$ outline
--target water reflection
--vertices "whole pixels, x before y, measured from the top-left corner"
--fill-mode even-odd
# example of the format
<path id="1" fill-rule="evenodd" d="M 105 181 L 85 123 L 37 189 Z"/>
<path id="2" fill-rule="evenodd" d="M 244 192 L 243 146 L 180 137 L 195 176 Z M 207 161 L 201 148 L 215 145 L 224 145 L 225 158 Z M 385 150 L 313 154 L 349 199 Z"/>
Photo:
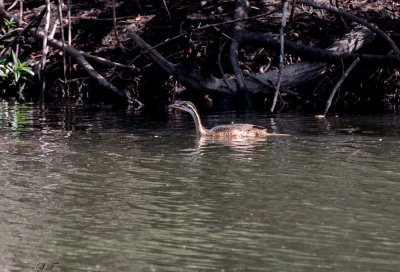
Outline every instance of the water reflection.
<path id="1" fill-rule="evenodd" d="M 396 116 L 328 118 L 324 121 L 305 116 L 270 116 L 260 113 L 240 115 L 224 114 L 204 116 L 204 122 L 211 126 L 231 121 L 255 123 L 266 126 L 273 132 L 289 133 L 294 136 L 230 142 L 195 137 L 192 125 L 181 115 L 157 117 L 112 109 L 50 107 L 43 110 L 33 105 L 10 105 L 0 110 L 0 153 L 2 164 L 0 168 L 0 271 L 30 271 L 39 263 L 57 262 L 54 271 L 259 271 L 303 271 L 324 270 L 347 271 L 397 271 L 399 266 L 400 242 L 399 222 L 400 186 L 398 125 Z"/>
<path id="2" fill-rule="evenodd" d="M 255 149 L 262 147 L 265 142 L 268 138 L 252 138 L 226 139 L 220 139 L 216 138 L 216 139 L 208 137 L 197 137 L 196 142 L 196 149 L 198 150 L 199 154 L 203 154 L 216 147 L 226 147 L 234 151 L 231 156 L 239 158 L 247 154 L 251 154 L 257 151 Z"/>

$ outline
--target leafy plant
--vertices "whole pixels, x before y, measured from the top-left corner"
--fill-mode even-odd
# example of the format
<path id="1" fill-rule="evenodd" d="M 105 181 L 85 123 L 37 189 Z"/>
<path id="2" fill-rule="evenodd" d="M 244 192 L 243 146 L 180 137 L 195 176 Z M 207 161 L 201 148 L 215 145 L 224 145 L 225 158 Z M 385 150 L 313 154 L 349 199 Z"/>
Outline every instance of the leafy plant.
<path id="1" fill-rule="evenodd" d="M 21 62 L 17 55 L 16 55 L 14 51 L 11 51 L 11 56 L 8 54 L 3 55 L 0 59 L 0 83 L 5 82 L 17 84 L 21 79 L 31 82 L 28 75 L 35 75 L 31 67 L 29 67 L 29 61 Z M 6 34 L 14 30 L 17 26 L 13 18 L 9 20 L 4 18 L 3 26 L 0 33 Z M 0 44 L 0 49 L 4 49 L 4 45 Z"/>
<path id="2" fill-rule="evenodd" d="M 17 26 L 15 22 L 14 23 L 14 18 L 11 18 L 11 20 L 9 20 L 5 18 L 4 19 L 4 27 L 2 29 L 3 34 L 6 34 L 10 32 L 16 28 Z"/>
<path id="3" fill-rule="evenodd" d="M 16 83 L 21 79 L 25 80 L 26 81 L 30 81 L 28 75 L 34 75 L 32 68 L 28 66 L 29 61 L 27 61 L 21 62 L 17 56 L 16 55 L 14 51 L 12 51 L 12 60 L 8 62 L 8 58 L 6 56 L 0 59 L 0 76 L 3 80 L 10 79 L 15 83 Z"/>

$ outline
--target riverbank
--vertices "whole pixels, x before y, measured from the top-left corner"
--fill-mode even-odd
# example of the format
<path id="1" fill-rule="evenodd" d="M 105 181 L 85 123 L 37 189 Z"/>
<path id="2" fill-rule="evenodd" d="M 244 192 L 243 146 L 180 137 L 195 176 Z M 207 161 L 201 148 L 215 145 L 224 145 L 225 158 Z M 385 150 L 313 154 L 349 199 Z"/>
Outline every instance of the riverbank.
<path id="1" fill-rule="evenodd" d="M 42 101 L 46 103 L 59 103 L 132 105 L 137 109 L 145 107 L 155 111 L 162 109 L 174 99 L 190 99 L 201 107 L 228 109 L 242 107 L 270 110 L 274 99 L 275 90 L 248 92 L 244 87 L 232 92 L 232 87 L 222 91 L 227 80 L 235 88 L 241 73 L 246 73 L 245 80 L 279 69 L 279 47 L 267 47 L 249 43 L 238 47 L 237 67 L 231 52 L 230 39 L 235 36 L 235 27 L 240 23 L 248 32 L 260 33 L 279 40 L 279 31 L 282 19 L 280 1 L 250 1 L 245 20 L 236 21 L 235 9 L 241 1 L 171 1 L 165 6 L 158 1 L 115 1 L 115 26 L 113 22 L 113 6 L 111 1 L 80 1 L 70 6 L 63 4 L 62 9 L 65 40 L 68 35 L 68 22 L 71 22 L 71 51 L 66 51 L 55 43 L 61 40 L 60 28 L 55 28 L 54 43 L 49 40 L 50 46 L 44 69 L 41 63 L 43 54 L 41 37 L 33 34 L 24 35 L 25 39 L 19 39 L 19 57 L 30 62 L 36 75 L 31 79 L 34 83 L 24 82 L 14 84 L 4 81 L 1 86 L 3 100 Z M 383 65 L 377 66 L 372 63 L 358 64 L 344 80 L 333 97 L 330 112 L 377 112 L 397 110 L 400 102 L 400 69 Z M 298 2 L 291 12 L 285 30 L 285 39 L 310 48 L 326 48 L 349 32 L 355 26 L 349 18 Z M 336 61 L 336 64 L 327 64 L 320 75 L 288 89 L 283 89 L 274 111 L 321 113 L 328 98 L 350 64 L 346 62 L 342 65 Z M 349 1 L 345 3 L 339 3 L 338 8 L 375 24 L 399 44 L 399 3 L 392 1 Z M 133 41 L 130 31 L 135 32 L 167 61 L 180 67 L 179 72 L 166 69 Z M 392 54 L 390 46 L 381 38 L 377 37 L 356 52 L 365 54 L 386 56 Z M 33 22 L 45 8 L 44 1 L 30 1 L 23 9 L 22 17 L 25 22 Z M 283 67 L 317 59 L 298 50 L 286 52 Z M 59 21 L 56 4 L 51 4 L 50 29 Z M 208 84 L 213 77 L 221 81 L 221 87 L 215 88 Z M 39 29 L 45 29 L 47 17 L 43 15 Z M 46 90 L 41 92 L 43 77 L 37 76 L 45 73 Z M 18 17 L 18 5 L 8 12 Z M 3 40 L 5 45 L 15 39 L 15 35 Z M 62 58 L 66 54 L 74 56 L 69 63 L 69 57 Z M 5 6 L 9 7 L 12 1 L 4 1 Z M 315 1 L 328 5 L 331 1 Z M 72 12 L 68 21 L 68 10 Z"/>

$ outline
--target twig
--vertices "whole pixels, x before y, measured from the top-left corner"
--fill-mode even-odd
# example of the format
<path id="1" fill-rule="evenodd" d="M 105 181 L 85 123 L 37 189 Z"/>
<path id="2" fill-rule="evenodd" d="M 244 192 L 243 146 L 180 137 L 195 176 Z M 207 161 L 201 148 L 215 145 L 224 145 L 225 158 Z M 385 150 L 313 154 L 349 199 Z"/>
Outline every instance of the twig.
<path id="1" fill-rule="evenodd" d="M 18 3 L 20 0 L 15 0 L 10 6 L 7 10 L 8 11 L 12 10 Z"/>
<path id="2" fill-rule="evenodd" d="M 115 0 L 112 0 L 112 6 L 113 22 L 113 28 L 116 39 L 118 44 L 120 48 L 123 48 L 123 46 L 121 42 L 120 41 L 117 29 L 116 11 L 116 7 Z"/>
<path id="3" fill-rule="evenodd" d="M 50 31 L 49 32 L 49 36 L 50 38 L 54 38 L 54 36 L 57 30 L 59 25 L 59 21 L 54 21 L 53 25 L 52 26 Z"/>
<path id="4" fill-rule="evenodd" d="M 282 14 L 282 18 L 280 32 L 280 56 L 279 69 L 277 82 L 275 84 L 276 89 L 275 92 L 272 104 L 270 110 L 270 112 L 274 112 L 278 97 L 279 95 L 280 97 L 280 89 L 282 78 L 282 74 L 284 58 L 284 31 L 286 26 L 287 14 L 289 3 L 289 1 L 285 1 L 283 7 Z"/>
<path id="5" fill-rule="evenodd" d="M 114 19 L 113 17 L 109 18 L 100 18 L 93 16 L 86 16 L 88 17 L 80 16 L 71 16 L 71 20 L 86 20 L 103 21 L 113 21 Z M 118 21 L 120 20 L 135 19 L 139 16 L 135 15 L 131 15 L 133 16 L 124 16 L 116 17 L 117 22 Z"/>
<path id="6" fill-rule="evenodd" d="M 23 16 L 23 0 L 21 0 L 19 1 L 20 5 L 19 14 L 19 19 L 22 20 Z M 15 53 L 18 58 L 19 54 L 20 45 L 18 44 L 17 43 Z"/>
<path id="7" fill-rule="evenodd" d="M 169 19 L 172 20 L 172 18 L 169 11 L 167 4 L 165 0 L 162 0 L 164 6 L 167 12 Z"/>
<path id="8" fill-rule="evenodd" d="M 153 46 L 147 50 L 143 51 L 131 61 L 130 61 L 129 65 L 130 65 L 136 61 L 139 58 L 144 55 L 150 50 L 156 49 L 157 48 L 167 43 L 168 42 L 175 40 L 186 35 L 187 34 L 186 32 L 175 36 L 171 38 L 168 38 L 158 44 Z"/>
<path id="9" fill-rule="evenodd" d="M 0 41 L 7 39 L 16 35 L 20 33 L 19 32 L 23 29 L 19 28 L 15 28 L 17 29 L 14 29 L 11 31 L 5 34 L 0 36 Z"/>
<path id="10" fill-rule="evenodd" d="M 212 28 L 217 27 L 222 25 L 231 24 L 255 19 L 267 16 L 275 13 L 279 11 L 281 9 L 279 8 L 275 8 L 277 9 L 253 16 L 242 18 L 235 19 L 222 22 L 218 23 L 211 24 L 207 24 L 196 28 L 191 31 L 196 31 L 203 30 L 208 28 Z"/>
<path id="11" fill-rule="evenodd" d="M 139 71 L 139 68 L 138 68 L 133 65 L 126 65 L 109 60 L 98 56 L 95 56 L 83 51 L 79 51 L 80 54 L 87 58 L 97 62 L 98 63 L 103 64 L 108 66 L 113 67 L 131 70 L 134 71 Z"/>
<path id="12" fill-rule="evenodd" d="M 333 98 L 336 93 L 336 92 L 343 82 L 348 75 L 354 68 L 360 60 L 360 58 L 356 58 L 346 71 L 345 71 L 340 79 L 335 86 L 330 95 L 326 103 L 326 106 L 324 112 L 321 116 L 325 116 L 329 109 L 332 103 Z"/>
<path id="13" fill-rule="evenodd" d="M 173 73 L 172 74 L 176 72 L 176 64 L 174 64 L 170 62 L 154 49 L 142 39 L 133 31 L 128 29 L 128 33 L 131 37 L 139 46 L 143 51 L 146 51 L 146 54 L 152 58 L 160 67 L 169 73 Z"/>
<path id="14" fill-rule="evenodd" d="M 58 15 L 60 27 L 61 37 L 62 46 L 63 58 L 63 67 L 64 81 L 64 85 L 67 86 L 67 65 L 65 47 L 65 41 L 64 32 L 63 17 L 62 10 L 63 0 L 58 0 Z M 64 93 L 63 95 L 65 95 Z"/>
<path id="15" fill-rule="evenodd" d="M 67 41 L 68 46 L 72 46 L 72 31 L 71 20 L 71 16 L 72 0 L 67 0 L 67 11 L 68 29 L 68 43 Z M 68 59 L 68 68 L 69 76 L 71 77 L 72 70 L 72 65 L 71 56 L 69 56 Z"/>
<path id="16" fill-rule="evenodd" d="M 272 11 L 264 13 L 254 16 L 242 19 L 230 20 L 224 22 L 212 24 L 208 24 L 206 25 L 200 26 L 189 31 L 192 31 L 190 32 L 204 30 L 210 28 L 214 28 L 220 26 L 220 25 L 231 24 L 238 22 L 255 19 L 258 18 L 267 16 L 274 13 L 278 11 L 280 9 L 275 9 Z M 158 48 L 159 47 L 167 43 L 168 42 L 175 40 L 183 36 L 187 35 L 186 31 L 182 33 L 173 37 L 174 38 L 169 38 L 158 44 L 151 47 L 149 50 Z M 144 51 L 143 51 L 130 62 L 130 64 L 134 62 L 140 57 L 148 52 L 148 50 Z M 227 38 L 231 39 L 231 38 L 227 36 Z"/>
<path id="17" fill-rule="evenodd" d="M 44 97 L 46 84 L 45 81 L 45 71 L 46 61 L 48 49 L 47 44 L 48 40 L 50 23 L 51 9 L 51 5 L 50 0 L 45 0 L 46 2 L 46 17 L 43 37 L 42 52 L 42 56 L 41 60 L 39 64 L 39 79 L 41 82 L 41 88 L 40 99 L 42 106 L 44 103 Z"/>

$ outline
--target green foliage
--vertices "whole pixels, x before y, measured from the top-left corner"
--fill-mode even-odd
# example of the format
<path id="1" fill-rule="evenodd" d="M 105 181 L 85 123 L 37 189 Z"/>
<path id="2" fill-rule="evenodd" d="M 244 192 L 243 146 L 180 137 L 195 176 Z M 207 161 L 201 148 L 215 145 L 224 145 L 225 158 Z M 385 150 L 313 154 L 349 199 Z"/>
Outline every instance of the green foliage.
<path id="1" fill-rule="evenodd" d="M 29 61 L 21 62 L 17 56 L 16 55 L 14 51 L 10 52 L 12 53 L 12 60 L 8 60 L 7 56 L 2 57 L 0 60 L 0 82 L 4 82 L 5 81 L 10 80 L 16 83 L 21 79 L 25 80 L 30 82 L 29 75 L 34 75 L 32 68 L 28 66 Z"/>
<path id="2" fill-rule="evenodd" d="M 9 20 L 5 18 L 4 19 L 4 27 L 2 29 L 3 34 L 6 34 L 10 32 L 16 28 L 17 27 L 16 23 L 15 23 L 13 18 L 10 20 Z"/>
<path id="3" fill-rule="evenodd" d="M 0 83 L 12 83 L 17 84 L 21 79 L 27 81 L 32 82 L 28 77 L 35 75 L 31 67 L 29 67 L 29 61 L 22 62 L 18 57 L 12 49 L 11 56 L 8 54 L 3 55 L 0 59 Z M 14 30 L 17 26 L 13 19 L 9 20 L 4 18 L 3 26 L 1 31 L 4 35 Z M 4 49 L 4 45 L 0 44 L 0 49 Z"/>

